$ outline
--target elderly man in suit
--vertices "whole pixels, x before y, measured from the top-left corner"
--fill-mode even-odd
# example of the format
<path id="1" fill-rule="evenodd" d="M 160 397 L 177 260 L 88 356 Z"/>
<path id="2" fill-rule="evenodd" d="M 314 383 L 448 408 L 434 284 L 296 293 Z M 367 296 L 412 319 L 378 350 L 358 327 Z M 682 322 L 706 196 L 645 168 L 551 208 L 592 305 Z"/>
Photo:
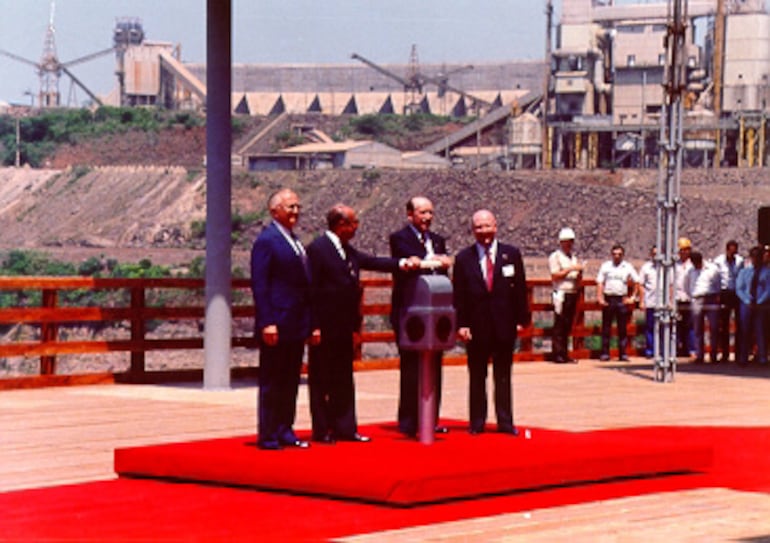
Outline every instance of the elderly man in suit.
<path id="1" fill-rule="evenodd" d="M 305 342 L 317 342 L 320 338 L 320 331 L 312 326 L 310 299 L 310 274 L 305 249 L 292 231 L 299 217 L 300 207 L 298 196 L 291 189 L 281 189 L 269 198 L 268 207 L 273 220 L 259 235 L 253 245 L 251 255 L 251 283 L 255 306 L 255 323 L 260 349 L 258 425 L 258 447 L 269 450 L 278 450 L 284 447 L 308 447 L 309 443 L 298 439 L 293 429 L 296 410 L 296 402 Z"/>
<path id="2" fill-rule="evenodd" d="M 520 251 L 514 246 L 499 242 L 496 238 L 497 226 L 495 216 L 489 210 L 479 210 L 472 215 L 472 230 L 477 242 L 462 250 L 456 257 L 453 276 L 455 309 L 457 313 L 458 339 L 466 343 L 469 375 L 470 433 L 475 435 L 484 432 L 487 414 L 486 382 L 488 362 L 492 360 L 497 431 L 518 436 L 513 420 L 512 397 L 512 362 L 518 327 L 529 325 L 531 318 L 527 298 L 525 271 Z"/>
<path id="3" fill-rule="evenodd" d="M 391 257 L 402 258 L 416 257 L 434 262 L 435 266 L 424 270 L 422 273 L 441 273 L 446 275 L 452 261 L 447 252 L 445 239 L 430 230 L 434 214 L 433 204 L 427 197 L 417 196 L 410 199 L 406 204 L 407 224 L 403 228 L 391 234 L 389 238 Z M 410 437 L 416 437 L 418 422 L 418 394 L 419 352 L 400 349 L 400 389 L 398 413 L 398 427 L 401 432 Z M 406 308 L 404 297 L 410 274 L 397 272 L 394 276 L 394 283 L 391 302 L 391 323 L 394 330 L 399 333 L 401 319 Z M 434 359 L 435 380 L 437 393 L 436 410 L 436 420 L 438 420 L 438 412 L 440 405 L 442 352 L 437 352 Z M 448 428 L 441 426 L 436 426 L 436 433 L 446 433 Z"/>
<path id="4" fill-rule="evenodd" d="M 360 312 L 361 290 L 359 282 L 359 273 L 361 269 L 389 272 L 419 267 L 420 258 L 405 259 L 379 258 L 358 251 L 350 243 L 356 232 L 359 222 L 354 209 L 339 203 L 327 212 L 328 230 L 313 241 L 308 247 L 308 254 L 313 280 L 311 291 L 312 307 L 321 329 L 321 342 L 311 348 L 309 360 L 309 392 L 314 441 L 332 445 L 336 440 L 362 442 L 367 442 L 371 439 L 358 433 L 356 417 L 353 372 L 353 335 L 360 327 L 362 317 Z"/>

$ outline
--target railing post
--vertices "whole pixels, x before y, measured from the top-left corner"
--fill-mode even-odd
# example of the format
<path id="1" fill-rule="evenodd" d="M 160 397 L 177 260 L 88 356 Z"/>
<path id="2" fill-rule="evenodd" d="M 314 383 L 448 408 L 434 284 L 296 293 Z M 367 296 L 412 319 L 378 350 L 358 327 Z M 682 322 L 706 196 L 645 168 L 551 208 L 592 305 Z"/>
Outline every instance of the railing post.
<path id="1" fill-rule="evenodd" d="M 575 321 L 573 324 L 573 329 L 578 326 L 584 330 L 586 325 L 585 320 L 585 288 L 581 286 L 578 290 L 577 308 Z M 584 349 L 585 345 L 585 339 L 583 335 L 572 334 L 572 351 L 578 351 Z"/>
<path id="2" fill-rule="evenodd" d="M 41 343 L 55 342 L 58 337 L 58 322 L 43 322 L 41 325 Z M 40 360 L 40 375 L 54 375 L 56 371 L 56 354 L 52 355 L 41 355 Z M 43 289 L 42 294 L 42 306 L 47 309 L 55 309 L 58 299 L 58 291 L 54 289 Z"/>
<path id="3" fill-rule="evenodd" d="M 533 340 L 531 335 L 528 337 L 523 337 L 519 339 L 519 354 L 526 353 L 532 353 L 533 349 Z M 527 295 L 527 299 L 528 307 L 533 307 L 534 301 L 534 286 L 530 283 L 528 283 L 526 289 Z M 534 323 L 533 321 L 528 328 L 534 328 Z"/>
<path id="4" fill-rule="evenodd" d="M 358 322 L 353 335 L 353 352 L 354 360 L 362 360 L 362 348 L 361 333 L 363 329 L 364 318 L 361 318 Z M 363 308 L 365 301 L 364 299 L 365 295 L 365 289 L 363 285 L 359 285 L 359 314 L 363 316 Z"/>
<path id="5" fill-rule="evenodd" d="M 135 346 L 131 351 L 130 373 L 133 377 L 145 374 L 145 350 L 143 345 L 145 338 L 145 322 L 144 318 L 145 300 L 145 291 L 143 282 L 140 281 L 130 288 L 131 296 L 131 339 Z M 141 348 L 137 348 L 136 345 L 141 345 Z"/>

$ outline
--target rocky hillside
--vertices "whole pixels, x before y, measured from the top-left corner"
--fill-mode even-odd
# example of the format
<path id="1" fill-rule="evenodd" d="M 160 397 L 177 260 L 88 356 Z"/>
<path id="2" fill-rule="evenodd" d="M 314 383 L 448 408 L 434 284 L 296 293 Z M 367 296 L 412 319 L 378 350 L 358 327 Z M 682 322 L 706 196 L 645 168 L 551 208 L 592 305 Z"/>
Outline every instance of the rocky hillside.
<path id="1" fill-rule="evenodd" d="M 566 224 L 577 230 L 577 248 L 586 258 L 604 258 L 615 241 L 625 244 L 629 256 L 640 260 L 655 240 L 657 171 L 580 172 L 576 171 L 467 172 L 461 171 L 382 171 L 328 171 L 259 173 L 233 172 L 233 209 L 236 216 L 248 218 L 236 236 L 235 264 L 245 266 L 249 244 L 267 218 L 263 208 L 268 194 L 280 186 L 292 186 L 302 197 L 304 208 L 299 233 L 306 241 L 324 228 L 324 212 L 337 201 L 348 203 L 360 211 L 362 222 L 357 239 L 358 247 L 381 254 L 387 253 L 387 233 L 404 224 L 404 205 L 409 195 L 424 194 L 434 200 L 437 209 L 436 230 L 446 234 L 454 251 L 471 242 L 467 221 L 474 210 L 486 206 L 497 214 L 501 239 L 519 245 L 528 257 L 544 257 L 554 248 L 557 230 Z M 202 252 L 204 240 L 196 235 L 195 222 L 205 220 L 205 172 L 181 167 L 136 166 L 92 167 L 80 166 L 63 170 L 0 169 L 0 248 L 45 248 L 60 255 L 90 249 L 110 256 L 132 258 L 174 253 L 177 261 Z M 718 254 L 727 239 L 736 238 L 744 250 L 756 240 L 756 209 L 770 203 L 770 169 L 708 171 L 688 170 L 683 175 L 681 234 L 691 236 L 695 245 L 708 256 Z"/>

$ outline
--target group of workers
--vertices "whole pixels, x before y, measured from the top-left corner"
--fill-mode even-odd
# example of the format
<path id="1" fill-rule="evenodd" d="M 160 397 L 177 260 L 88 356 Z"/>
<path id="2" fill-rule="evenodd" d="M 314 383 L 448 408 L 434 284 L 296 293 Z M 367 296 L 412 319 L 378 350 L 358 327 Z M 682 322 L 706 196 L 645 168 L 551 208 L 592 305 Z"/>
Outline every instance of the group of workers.
<path id="1" fill-rule="evenodd" d="M 678 256 L 675 262 L 673 296 L 676 302 L 676 355 L 680 357 L 692 357 L 696 364 L 706 362 L 706 324 L 708 324 L 708 356 L 711 363 L 728 362 L 733 349 L 737 363 L 747 363 L 756 346 L 755 360 L 761 364 L 767 364 L 766 330 L 770 324 L 768 313 L 770 306 L 770 248 L 758 246 L 751 249 L 747 260 L 738 253 L 738 243 L 734 240 L 727 241 L 724 252 L 712 260 L 706 260 L 701 252 L 693 251 L 690 239 L 683 237 L 677 241 Z M 658 304 L 658 275 L 655 261 L 657 252 L 654 246 L 650 249 L 649 260 L 642 265 L 638 274 L 630 263 L 624 260 L 624 249 L 620 244 L 611 248 L 611 259 L 602 264 L 597 275 L 597 298 L 602 307 L 602 343 L 601 360 L 609 360 L 610 331 L 613 321 L 617 322 L 619 359 L 627 361 L 627 321 L 635 304 L 645 311 L 645 356 L 653 356 L 655 333 L 655 311 Z"/>

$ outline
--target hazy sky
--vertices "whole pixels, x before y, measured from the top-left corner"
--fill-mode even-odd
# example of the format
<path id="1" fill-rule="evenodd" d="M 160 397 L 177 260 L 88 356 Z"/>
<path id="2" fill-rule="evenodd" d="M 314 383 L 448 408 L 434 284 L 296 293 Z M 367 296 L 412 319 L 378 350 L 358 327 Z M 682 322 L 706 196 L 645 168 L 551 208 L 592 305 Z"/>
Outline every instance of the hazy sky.
<path id="1" fill-rule="evenodd" d="M 543 58 L 545 46 L 545 0 L 233 0 L 233 61 L 237 63 L 357 63 L 349 58 L 353 51 L 378 63 L 408 63 L 412 44 L 416 44 L 420 62 L 428 63 L 493 61 Z M 206 0 L 56 0 L 54 24 L 58 59 L 64 63 L 112 46 L 112 31 L 117 17 L 139 17 L 142 21 L 147 39 L 180 44 L 184 62 L 205 62 L 205 22 Z M 36 62 L 40 61 L 50 10 L 51 0 L 0 0 L 0 48 Z M 31 103 L 24 91 L 39 92 L 39 80 L 34 67 L 0 55 L 0 99 L 12 103 Z M 97 95 L 106 94 L 116 86 L 114 54 L 73 66 L 69 69 Z M 64 104 L 71 100 L 71 85 L 67 76 L 61 76 L 60 91 Z M 75 103 L 82 103 L 88 97 L 78 88 L 73 96 Z"/>

